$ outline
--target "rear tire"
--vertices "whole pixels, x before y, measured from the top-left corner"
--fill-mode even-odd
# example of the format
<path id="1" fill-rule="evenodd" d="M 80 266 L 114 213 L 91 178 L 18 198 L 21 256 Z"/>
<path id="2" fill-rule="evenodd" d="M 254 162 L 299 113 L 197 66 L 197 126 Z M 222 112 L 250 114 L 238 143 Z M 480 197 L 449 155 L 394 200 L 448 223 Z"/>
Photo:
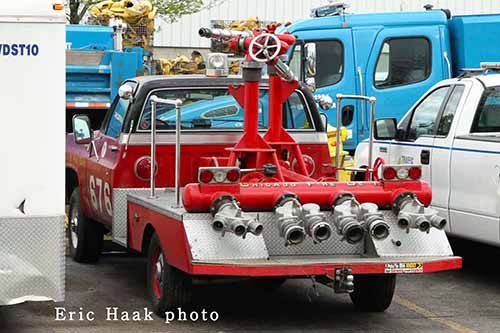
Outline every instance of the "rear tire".
<path id="1" fill-rule="evenodd" d="M 76 187 L 70 197 L 69 216 L 69 224 L 67 230 L 67 234 L 69 242 L 70 256 L 76 261 L 82 263 L 87 263 L 96 262 L 98 259 L 103 240 L 103 229 L 101 225 L 85 216 L 81 204 L 79 187 Z"/>
<path id="2" fill-rule="evenodd" d="M 389 307 L 392 301 L 396 284 L 396 274 L 385 274 L 381 275 L 354 275 L 354 291 L 350 295 L 352 301 L 356 309 L 365 312 L 383 312 Z"/>
<path id="3" fill-rule="evenodd" d="M 155 233 L 152 237 L 148 248 L 147 271 L 147 283 L 148 295 L 152 304 L 154 312 L 161 317 L 165 317 L 165 312 L 171 309 L 184 306 L 190 303 L 192 294 L 192 280 L 188 275 L 174 267 L 170 266 L 167 262 L 164 250 L 162 249 L 158 235 Z"/>

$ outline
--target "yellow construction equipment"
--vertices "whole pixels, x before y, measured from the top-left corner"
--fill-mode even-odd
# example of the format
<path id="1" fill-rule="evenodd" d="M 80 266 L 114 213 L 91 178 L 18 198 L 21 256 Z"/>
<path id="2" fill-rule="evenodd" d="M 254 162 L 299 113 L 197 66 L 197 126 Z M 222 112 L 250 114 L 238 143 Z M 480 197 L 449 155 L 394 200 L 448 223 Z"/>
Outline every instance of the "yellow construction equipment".
<path id="1" fill-rule="evenodd" d="M 340 167 L 354 167 L 354 162 L 348 152 L 343 150 L 343 141 L 347 140 L 348 136 L 347 129 L 344 127 L 341 128 L 340 137 L 341 140 L 338 146 L 341 151 L 340 154 Z M 327 130 L 328 144 L 331 162 L 335 165 L 337 144 L 336 139 L 336 128 L 328 124 Z M 351 181 L 351 171 L 339 171 L 339 181 Z"/>
<path id="2" fill-rule="evenodd" d="M 157 10 L 150 1 L 143 1 L 137 4 L 130 0 L 112 1 L 114 0 L 105 0 L 91 7 L 89 11 L 91 24 L 102 25 L 109 25 L 110 19 L 120 19 L 128 25 L 124 35 L 123 46 L 136 46 L 146 48 L 152 47 L 152 40 L 154 29 L 154 20 Z"/>

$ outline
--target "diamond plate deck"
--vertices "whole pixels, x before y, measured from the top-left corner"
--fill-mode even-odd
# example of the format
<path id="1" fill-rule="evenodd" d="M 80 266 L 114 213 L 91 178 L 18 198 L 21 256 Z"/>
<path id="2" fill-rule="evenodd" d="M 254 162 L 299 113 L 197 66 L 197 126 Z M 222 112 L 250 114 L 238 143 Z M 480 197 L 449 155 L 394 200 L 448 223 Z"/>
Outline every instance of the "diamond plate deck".
<path id="1" fill-rule="evenodd" d="M 397 224 L 397 218 L 391 211 L 383 211 L 385 219 L 391 226 L 390 235 L 384 240 L 372 240 L 377 255 L 383 257 L 398 257 L 411 255 L 416 257 L 435 256 L 445 256 L 454 255 L 450 245 L 444 230 L 439 230 L 435 228 L 431 228 L 429 233 L 422 232 L 416 229 L 410 229 L 408 234 L 405 229 L 400 228 Z M 393 243 L 398 241 L 402 242 L 399 247 Z"/>
<path id="2" fill-rule="evenodd" d="M 113 241 L 114 242 L 123 246 L 127 247 L 127 194 L 139 194 L 147 196 L 150 190 L 146 188 L 114 188 L 113 191 L 113 196 L 112 200 L 113 208 L 112 231 Z M 165 189 L 157 189 L 158 192 L 163 192 Z"/>
<path id="3" fill-rule="evenodd" d="M 191 249 L 193 261 L 198 262 L 205 262 L 209 260 L 244 259 L 267 259 L 269 256 L 263 236 L 255 236 L 251 234 L 247 234 L 246 238 L 244 239 L 231 233 L 226 233 L 223 237 L 218 233 L 212 230 L 210 223 L 213 220 L 211 214 L 205 213 L 192 214 L 188 213 L 183 215 L 183 220 L 184 226 Z M 257 214 L 249 214 L 254 216 Z"/>
<path id="4" fill-rule="evenodd" d="M 64 301 L 65 285 L 65 235 L 64 230 L 65 216 L 52 216 L 50 217 L 22 217 L 0 218 L 0 305 L 6 305 L 20 303 L 26 301 L 49 300 Z"/>

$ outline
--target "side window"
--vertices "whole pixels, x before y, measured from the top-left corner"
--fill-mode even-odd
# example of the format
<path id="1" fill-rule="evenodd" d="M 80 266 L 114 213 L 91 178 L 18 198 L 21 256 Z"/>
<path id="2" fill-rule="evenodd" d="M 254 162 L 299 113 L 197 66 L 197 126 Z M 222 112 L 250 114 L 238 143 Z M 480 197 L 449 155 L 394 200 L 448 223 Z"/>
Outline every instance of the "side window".
<path id="1" fill-rule="evenodd" d="M 318 88 L 335 84 L 342 80 L 344 68 L 344 52 L 342 43 L 337 40 L 330 40 L 326 41 L 316 41 L 316 70 L 315 83 Z"/>
<path id="2" fill-rule="evenodd" d="M 461 85 L 456 85 L 445 107 L 438 126 L 437 135 L 443 136 L 447 136 L 450 130 L 456 110 L 460 101 L 465 88 Z"/>
<path id="3" fill-rule="evenodd" d="M 471 133 L 478 132 L 500 132 L 500 86 L 488 88 L 484 93 L 481 101 L 477 111 L 473 125 L 471 129 Z"/>
<path id="4" fill-rule="evenodd" d="M 124 99 L 117 97 L 118 101 L 114 104 L 114 108 L 111 115 L 106 131 L 106 135 L 111 137 L 116 138 L 120 135 L 122 128 L 123 122 L 130 102 L 128 99 Z"/>
<path id="5" fill-rule="evenodd" d="M 408 137 L 409 140 L 414 140 L 423 135 L 432 135 L 435 133 L 436 121 L 442 105 L 451 87 L 447 86 L 439 88 L 428 95 L 415 109 L 409 126 Z"/>
<path id="6" fill-rule="evenodd" d="M 283 112 L 285 119 L 284 118 L 285 129 L 314 129 L 308 112 L 303 100 L 297 92 L 295 92 L 289 97 L 287 101 L 284 105 L 284 112 Z"/>
<path id="7" fill-rule="evenodd" d="M 395 38 L 386 40 L 383 44 L 379 54 L 374 75 L 375 88 L 388 88 L 396 86 L 406 85 L 423 81 L 428 78 L 431 72 L 432 59 L 431 44 L 426 38 L 420 37 L 413 37 L 409 38 Z"/>

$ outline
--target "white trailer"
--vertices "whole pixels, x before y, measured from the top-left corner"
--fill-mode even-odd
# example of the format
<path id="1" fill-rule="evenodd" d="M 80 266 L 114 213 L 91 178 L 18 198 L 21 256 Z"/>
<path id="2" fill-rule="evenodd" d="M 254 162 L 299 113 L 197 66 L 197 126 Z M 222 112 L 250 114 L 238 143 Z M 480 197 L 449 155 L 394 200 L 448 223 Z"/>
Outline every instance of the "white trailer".
<path id="1" fill-rule="evenodd" d="M 28 301 L 50 300 L 61 301 L 64 297 L 64 281 L 65 270 L 64 247 L 65 117 L 65 12 L 63 6 L 54 4 L 54 0 L 17 0 L 13 1 L 0 1 L 0 111 L 2 122 L 0 138 L 0 305 L 8 305 Z"/>

